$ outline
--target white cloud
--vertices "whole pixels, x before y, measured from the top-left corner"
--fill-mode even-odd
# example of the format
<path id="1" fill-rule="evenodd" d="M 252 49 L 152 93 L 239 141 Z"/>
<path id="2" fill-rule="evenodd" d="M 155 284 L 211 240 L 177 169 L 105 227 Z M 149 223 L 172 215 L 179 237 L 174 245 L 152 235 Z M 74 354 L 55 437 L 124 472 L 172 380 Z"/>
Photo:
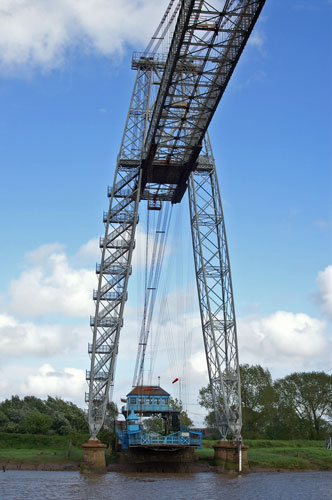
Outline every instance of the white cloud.
<path id="1" fill-rule="evenodd" d="M 43 398 L 50 394 L 72 399 L 79 398 L 82 403 L 86 386 L 83 369 L 61 368 L 59 372 L 48 363 L 48 357 L 60 354 L 64 351 L 72 352 L 75 347 L 85 352 L 87 341 L 92 340 L 88 325 L 75 327 L 64 324 L 53 324 L 37 325 L 31 321 L 19 320 L 8 314 L 0 314 L 0 352 L 4 356 L 22 356 L 22 366 L 13 379 L 10 367 L 2 367 L 0 389 L 3 393 L 34 394 Z M 331 345 L 325 322 L 303 313 L 279 311 L 266 316 L 258 315 L 238 318 L 240 363 L 258 363 L 270 369 L 274 377 L 283 376 L 295 370 L 327 369 L 332 366 Z M 84 268 L 74 269 L 61 244 L 42 245 L 26 256 L 26 267 L 19 277 L 10 284 L 11 310 L 18 315 L 35 316 L 49 315 L 83 316 L 86 320 L 93 306 L 91 291 L 96 284 L 95 272 Z M 182 289 L 174 289 L 176 281 L 167 275 L 168 284 L 163 291 L 163 281 L 159 290 L 168 306 L 160 316 L 156 307 L 152 336 L 153 344 L 160 335 L 160 344 L 153 379 L 155 383 L 157 375 L 162 375 L 162 384 L 177 396 L 178 387 L 172 386 L 171 381 L 179 375 L 183 385 L 190 392 L 189 405 L 195 405 L 199 388 L 207 384 L 207 370 L 195 287 L 193 283 Z M 130 385 L 135 360 L 141 317 L 135 302 L 126 304 L 124 328 L 121 333 L 116 394 L 123 395 Z M 319 302 L 325 314 L 331 315 L 332 305 L 332 265 L 318 274 Z M 143 266 L 145 247 L 143 226 L 137 231 L 136 268 Z M 94 258 L 98 250 L 97 240 L 91 240 L 80 248 L 76 255 L 83 259 Z M 42 366 L 30 367 L 31 356 L 45 357 Z M 150 363 L 151 347 L 148 347 L 146 370 Z M 89 359 L 87 355 L 82 367 L 89 368 Z M 184 389 L 182 397 L 187 398 Z"/>
<path id="2" fill-rule="evenodd" d="M 61 245 L 44 245 L 27 255 L 27 267 L 16 280 L 11 281 L 9 289 L 11 299 L 10 310 L 19 315 L 34 316 L 40 316 L 50 314 L 62 314 L 66 316 L 86 317 L 93 311 L 92 290 L 96 285 L 96 277 L 93 270 L 85 269 L 75 269 L 70 266 L 66 255 Z"/>
<path id="3" fill-rule="evenodd" d="M 264 46 L 265 40 L 264 34 L 256 29 L 251 33 L 251 34 L 248 40 L 248 45 L 258 49 L 258 50 L 262 51 Z"/>
<path id="4" fill-rule="evenodd" d="M 99 237 L 88 240 L 89 241 L 81 246 L 74 257 L 75 261 L 84 264 L 91 264 L 91 262 L 95 262 L 100 263 L 101 257 L 101 250 L 99 246 Z M 132 266 L 138 269 L 145 267 L 146 255 L 146 228 L 141 224 L 136 225 L 135 240 L 135 246 L 132 258 Z M 153 240 L 155 228 L 150 229 L 150 234 L 148 248 L 148 258 L 151 262 L 152 257 L 154 242 Z M 63 250 L 63 246 L 56 244 L 52 245 L 45 245 L 33 253 L 37 252 L 39 257 L 40 252 L 43 256 L 45 252 L 44 248 L 45 246 L 47 251 L 52 249 L 59 250 Z M 174 251 L 169 241 L 168 242 L 165 249 L 165 258 Z"/>
<path id="5" fill-rule="evenodd" d="M 319 289 L 319 293 L 315 296 L 316 300 L 320 306 L 323 313 L 332 320 L 332 264 L 322 271 L 318 273 L 317 281 Z"/>
<path id="6" fill-rule="evenodd" d="M 81 246 L 78 251 L 75 257 L 79 259 L 79 261 L 89 262 L 92 260 L 99 262 L 101 257 L 101 252 L 99 246 L 99 238 L 93 238 L 86 243 Z"/>
<path id="7" fill-rule="evenodd" d="M 315 225 L 322 229 L 332 227 L 332 217 L 326 220 L 323 220 L 323 219 L 315 221 Z"/>
<path id="8" fill-rule="evenodd" d="M 78 252 L 72 257 L 68 257 L 62 245 L 57 243 L 42 245 L 25 256 L 25 268 L 18 278 L 11 281 L 9 288 L 9 310 L 14 314 L 20 316 L 40 316 L 60 314 L 69 317 L 83 317 L 88 318 L 89 314 L 94 314 L 94 304 L 92 298 L 92 290 L 97 287 L 97 279 L 93 262 L 100 262 L 101 254 L 97 238 L 90 240 L 79 248 Z M 133 256 L 132 263 L 135 273 L 145 267 L 146 236 L 143 227 L 138 226 L 136 232 L 136 244 Z M 165 261 L 173 250 L 168 243 L 165 250 Z M 153 241 L 150 237 L 149 248 L 149 261 L 152 257 Z M 77 268 L 73 264 L 86 266 Z"/>
<path id="9" fill-rule="evenodd" d="M 278 311 L 268 316 L 250 316 L 238 318 L 237 323 L 240 363 L 259 364 L 270 369 L 274 377 L 284 376 L 296 370 L 327 370 L 332 363 L 331 346 L 331 340 L 324 321 L 309 316 L 303 313 L 294 313 L 283 311 Z M 199 346 L 199 334 L 190 361 L 194 377 L 197 381 L 199 376 L 206 377 L 207 370 L 206 365 L 206 359 L 203 345 Z"/>
<path id="10" fill-rule="evenodd" d="M 239 90 L 241 90 L 252 85 L 253 84 L 261 84 L 265 82 L 267 77 L 267 75 L 264 71 L 260 70 L 256 70 L 258 71 L 253 72 L 247 79 L 240 82 L 236 82 L 234 86 L 235 87 Z"/>
<path id="11" fill-rule="evenodd" d="M 162 16 L 164 8 L 168 5 L 168 0 L 164 0 L 157 2 L 153 0 L 54 0 L 50 1 L 40 0 L 1 0 L 0 9 L 0 67 L 10 69 L 19 65 L 50 69 L 58 67 L 64 62 L 69 51 L 77 48 L 86 52 L 95 52 L 107 56 L 120 56 L 127 44 L 142 46 L 146 44 Z"/>
<path id="12" fill-rule="evenodd" d="M 44 398 L 48 396 L 48 395 L 61 397 L 62 399 L 75 398 L 80 397 L 83 401 L 86 388 L 85 371 L 74 368 L 65 368 L 61 371 L 57 371 L 49 364 L 45 363 L 32 373 L 28 375 L 26 381 L 20 384 L 19 389 L 19 393 L 26 395 L 32 394 Z"/>
<path id="13" fill-rule="evenodd" d="M 94 0 L 0 0 L 0 68 L 4 71 L 14 71 L 18 68 L 40 68 L 48 70 L 60 67 L 66 60 L 72 51 L 79 50 L 86 53 L 92 53 L 119 58 L 128 46 L 133 46 L 139 50 L 146 46 L 159 23 L 170 0 Z M 248 43 L 261 51 L 264 43 L 264 37 L 256 30 L 251 36 Z M 214 4 L 221 9 L 224 2 L 215 0 Z"/>
<path id="14" fill-rule="evenodd" d="M 64 354 L 82 340 L 83 336 L 81 331 L 74 327 L 62 325 L 52 325 L 48 324 L 42 325 L 37 325 L 31 322 L 20 322 L 13 317 L 6 314 L 0 314 L 0 357 L 17 356 L 27 356 L 31 355 L 38 356 L 52 356 L 60 353 Z"/>
<path id="15" fill-rule="evenodd" d="M 324 369 L 324 362 L 329 364 L 332 359 L 330 353 L 330 341 L 327 334 L 325 322 L 302 313 L 294 313 L 283 311 L 278 311 L 268 316 L 255 318 L 256 317 L 239 318 L 238 323 L 239 342 L 241 357 L 241 362 L 257 363 L 282 372 L 286 374 L 297 369 L 307 370 L 312 369 Z"/>
<path id="16" fill-rule="evenodd" d="M 84 370 L 71 367 L 56 369 L 47 362 L 37 366 L 31 366 L 23 363 L 2 365 L 0 369 L 0 399 L 10 398 L 13 395 L 24 397 L 28 395 L 34 395 L 44 399 L 49 395 L 55 397 L 60 397 L 66 400 L 70 400 L 79 406 L 84 407 L 84 394 L 87 390 Z"/>

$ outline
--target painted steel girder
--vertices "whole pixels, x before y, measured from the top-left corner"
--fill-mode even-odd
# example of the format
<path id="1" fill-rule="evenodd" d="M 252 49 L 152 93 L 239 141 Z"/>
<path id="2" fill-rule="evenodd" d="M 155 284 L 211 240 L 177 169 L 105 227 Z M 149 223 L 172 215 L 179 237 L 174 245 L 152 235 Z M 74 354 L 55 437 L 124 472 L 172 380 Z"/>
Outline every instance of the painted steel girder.
<path id="1" fill-rule="evenodd" d="M 89 393 L 85 396 L 88 403 L 88 421 L 91 438 L 95 438 L 103 424 L 107 405 L 111 396 L 113 385 L 120 334 L 123 323 L 124 308 L 127 297 L 127 288 L 129 277 L 131 273 L 131 263 L 132 255 L 135 244 L 135 232 L 138 219 L 138 207 L 140 199 L 141 185 L 141 168 L 143 144 L 148 118 L 149 95 L 151 86 L 151 69 L 146 67 L 138 70 L 122 141 L 112 188 L 107 191 L 110 198 L 108 212 L 104 213 L 103 220 L 105 224 L 105 236 L 100 239 L 100 246 L 102 250 L 101 263 L 96 266 L 96 271 L 98 278 L 98 287 L 93 294 L 95 302 L 95 315 L 90 319 L 93 335 L 93 340 L 88 349 L 91 359 L 91 367 L 86 376 L 89 383 Z"/>
<path id="2" fill-rule="evenodd" d="M 95 314 L 91 321 L 93 336 L 91 352 L 91 368 L 87 375 L 89 382 L 89 398 L 88 420 L 91 437 L 96 437 L 103 423 L 107 403 L 108 403 L 110 390 L 112 390 L 121 328 L 123 324 L 123 316 L 125 303 L 127 296 L 127 288 L 129 276 L 131 272 L 131 259 L 134 246 L 140 190 L 140 169 L 136 169 L 136 176 L 131 177 L 131 191 L 126 201 L 127 205 L 132 209 L 134 216 L 122 232 L 116 230 L 120 222 L 112 220 L 112 206 L 115 196 L 110 198 L 110 206 L 106 220 L 101 262 L 98 272 L 98 289 L 94 291 L 95 307 Z M 116 247 L 107 245 L 111 234 L 112 243 L 117 240 L 129 242 L 124 252 L 119 253 Z M 120 257 L 116 261 L 115 274 L 112 274 L 106 263 L 116 256 Z M 122 172 L 118 169 L 116 173 L 114 185 L 121 181 Z M 114 231 L 118 235 L 114 240 Z M 119 268 L 123 270 L 119 274 Z"/>
<path id="3" fill-rule="evenodd" d="M 183 0 L 165 66 L 145 143 L 146 154 L 143 168 L 142 191 L 148 182 L 169 182 L 168 175 L 173 166 L 181 166 L 181 174 L 177 175 L 176 188 L 173 195 L 172 203 L 180 202 L 187 187 L 187 182 L 190 172 L 196 169 L 204 137 L 209 124 L 264 4 L 266 0 L 224 0 L 223 8 L 219 11 L 203 0 Z M 157 164 L 165 161 L 165 167 L 162 171 Z"/>
<path id="4" fill-rule="evenodd" d="M 240 380 L 235 313 L 226 235 L 220 196 L 215 166 L 210 171 L 194 172 L 190 176 L 188 185 L 193 247 L 198 295 L 199 301 L 203 336 L 210 384 L 214 406 L 217 426 L 223 439 L 227 439 L 230 435 L 234 438 L 240 438 L 242 422 Z M 211 163 L 213 161 L 211 152 Z"/>

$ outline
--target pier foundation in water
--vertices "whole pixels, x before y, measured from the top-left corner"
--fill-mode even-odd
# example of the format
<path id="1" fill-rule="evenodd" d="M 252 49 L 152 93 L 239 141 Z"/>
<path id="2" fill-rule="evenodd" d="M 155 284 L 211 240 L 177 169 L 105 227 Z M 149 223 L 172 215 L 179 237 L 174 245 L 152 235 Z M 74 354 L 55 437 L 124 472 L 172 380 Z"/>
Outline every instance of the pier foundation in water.
<path id="1" fill-rule="evenodd" d="M 230 470 L 239 471 L 239 445 L 229 441 L 220 441 L 215 445 L 213 446 L 214 450 L 214 465 L 220 467 L 224 471 Z M 248 470 L 247 450 L 250 447 L 242 444 L 241 447 L 242 456 L 241 459 L 241 470 Z"/>
<path id="2" fill-rule="evenodd" d="M 189 466 L 198 461 L 198 457 L 195 453 L 194 447 L 186 446 L 176 447 L 175 446 L 164 446 L 142 446 L 129 448 L 128 450 L 122 450 L 119 455 L 119 463 L 125 465 L 130 470 L 138 472 L 185 472 Z"/>
<path id="3" fill-rule="evenodd" d="M 91 439 L 86 442 L 82 444 L 82 455 L 81 472 L 106 472 L 106 466 L 105 453 L 106 445 L 102 444 L 99 440 L 93 440 Z"/>

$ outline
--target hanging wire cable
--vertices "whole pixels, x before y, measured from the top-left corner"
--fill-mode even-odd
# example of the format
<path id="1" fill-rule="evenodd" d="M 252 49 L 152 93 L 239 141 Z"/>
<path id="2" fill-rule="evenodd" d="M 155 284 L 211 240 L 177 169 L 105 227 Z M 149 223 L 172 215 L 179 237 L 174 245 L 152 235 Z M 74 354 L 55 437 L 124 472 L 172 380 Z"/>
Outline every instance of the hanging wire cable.
<path id="1" fill-rule="evenodd" d="M 193 274 L 192 264 L 187 258 L 184 262 L 183 257 L 186 253 L 183 249 L 188 240 L 183 223 L 182 207 L 177 206 L 173 219 L 176 225 L 172 226 L 172 233 L 175 238 L 173 243 L 174 249 L 180 249 L 169 258 L 163 276 L 167 277 L 160 288 L 160 301 L 156 324 L 157 326 L 153 342 L 150 336 L 151 350 L 149 379 L 152 380 L 155 368 L 157 357 L 161 352 L 159 346 L 161 337 L 165 345 L 165 354 L 162 361 L 168 360 L 168 367 L 172 372 L 172 380 L 178 377 L 178 384 L 173 388 L 178 390 L 177 398 L 182 401 L 184 409 L 187 409 L 189 400 L 188 392 L 190 377 L 190 362 L 192 342 L 192 321 L 190 313 L 192 306 L 192 279 L 187 278 Z M 175 284 L 175 289 L 171 290 L 172 284 Z"/>
<path id="2" fill-rule="evenodd" d="M 172 210 L 170 204 L 166 203 L 159 213 L 157 228 L 155 232 L 151 259 L 150 263 L 146 258 L 146 274 L 149 268 L 148 278 L 146 284 L 145 290 L 144 309 L 139 341 L 135 368 L 133 380 L 133 386 L 143 385 L 144 364 L 147 344 L 150 331 L 153 314 L 160 277 L 170 223 Z M 145 254 L 148 256 L 148 246 Z"/>
<path id="3" fill-rule="evenodd" d="M 159 50 L 160 46 L 165 40 L 166 36 L 169 31 L 173 31 L 171 28 L 174 23 L 181 5 L 181 0 L 171 0 L 159 25 L 157 29 L 153 35 L 148 45 L 145 50 L 145 53 L 153 52 L 157 52 Z M 169 49 L 165 47 L 165 52 Z"/>

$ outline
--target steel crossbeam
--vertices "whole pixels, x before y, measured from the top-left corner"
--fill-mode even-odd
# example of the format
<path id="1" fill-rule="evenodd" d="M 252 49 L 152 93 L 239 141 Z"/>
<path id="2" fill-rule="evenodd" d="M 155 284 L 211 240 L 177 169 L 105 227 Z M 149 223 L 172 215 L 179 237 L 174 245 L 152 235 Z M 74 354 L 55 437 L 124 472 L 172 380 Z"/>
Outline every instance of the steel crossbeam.
<path id="1" fill-rule="evenodd" d="M 220 100 L 262 8 L 266 0 L 229 0 L 224 2 L 223 10 L 219 11 L 203 0 L 183 0 L 174 33 L 145 143 L 146 155 L 143 167 L 142 190 L 146 189 L 147 184 L 162 180 L 166 183 L 170 183 L 170 171 L 177 167 L 174 173 L 176 188 L 173 194 L 172 203 L 180 202 L 187 187 L 189 173 L 196 169 L 203 139 L 216 108 Z M 160 161 L 164 162 L 162 173 L 158 165 Z"/>

